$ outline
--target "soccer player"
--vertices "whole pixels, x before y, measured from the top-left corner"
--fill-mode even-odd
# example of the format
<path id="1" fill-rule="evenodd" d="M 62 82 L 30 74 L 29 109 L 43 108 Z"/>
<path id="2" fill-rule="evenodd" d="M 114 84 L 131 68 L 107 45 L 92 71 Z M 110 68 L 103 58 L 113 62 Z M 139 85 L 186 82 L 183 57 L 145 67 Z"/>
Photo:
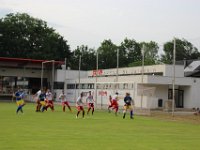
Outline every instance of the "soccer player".
<path id="1" fill-rule="evenodd" d="M 38 91 L 37 92 L 34 96 L 36 100 L 36 112 L 39 112 L 41 107 L 39 97 L 40 93 L 41 95 L 41 90 L 43 89 L 41 89 Z"/>
<path id="2" fill-rule="evenodd" d="M 43 113 L 45 109 L 46 111 L 46 104 L 45 100 L 46 98 L 46 94 L 44 89 L 42 89 L 40 94 L 39 97 L 40 106 L 42 106 L 41 110 Z"/>
<path id="3" fill-rule="evenodd" d="M 87 114 L 89 114 L 89 112 L 91 109 L 92 107 L 92 116 L 94 112 L 94 101 L 95 103 L 93 96 L 92 94 L 91 96 L 91 91 L 89 91 L 89 94 L 87 98 L 86 97 L 86 102 L 88 105 L 88 109 Z"/>
<path id="4" fill-rule="evenodd" d="M 119 110 L 118 99 L 119 101 L 118 94 L 120 93 L 116 92 L 114 96 L 112 98 L 112 107 L 115 111 L 115 115 L 117 116 L 118 108 Z"/>
<path id="5" fill-rule="evenodd" d="M 18 106 L 16 111 L 17 115 L 20 110 L 22 114 L 23 113 L 23 109 L 22 109 L 24 105 L 25 107 L 25 103 L 23 99 L 23 98 L 25 95 L 25 94 L 22 89 L 18 88 L 18 90 L 15 94 L 16 100 L 17 107 Z"/>
<path id="6" fill-rule="evenodd" d="M 130 118 L 133 119 L 133 111 L 134 101 L 130 95 L 130 93 L 126 93 L 126 95 L 124 99 L 124 104 L 125 102 L 123 114 L 123 120 L 125 118 L 127 110 L 129 109 L 130 111 Z"/>
<path id="7" fill-rule="evenodd" d="M 63 112 L 65 112 L 65 107 L 66 105 L 71 112 L 72 112 L 71 108 L 67 100 L 66 96 L 64 92 L 64 90 L 62 90 L 62 92 L 59 96 L 60 101 L 61 100 Z"/>
<path id="8" fill-rule="evenodd" d="M 53 95 L 50 90 L 51 89 L 47 89 L 46 96 L 46 100 L 47 106 L 46 104 L 46 108 L 47 110 L 49 106 L 53 112 L 54 110 L 53 97 Z"/>
<path id="9" fill-rule="evenodd" d="M 112 97 L 113 96 L 109 95 L 109 101 L 108 112 L 110 113 L 111 112 L 110 108 L 112 108 Z"/>
<path id="10" fill-rule="evenodd" d="M 77 119 L 79 114 L 82 110 L 82 116 L 84 119 L 85 112 L 83 107 L 83 103 L 84 104 L 82 100 L 83 96 L 83 94 L 82 92 L 78 98 L 77 98 L 76 102 L 76 106 L 78 111 L 76 117 Z"/>

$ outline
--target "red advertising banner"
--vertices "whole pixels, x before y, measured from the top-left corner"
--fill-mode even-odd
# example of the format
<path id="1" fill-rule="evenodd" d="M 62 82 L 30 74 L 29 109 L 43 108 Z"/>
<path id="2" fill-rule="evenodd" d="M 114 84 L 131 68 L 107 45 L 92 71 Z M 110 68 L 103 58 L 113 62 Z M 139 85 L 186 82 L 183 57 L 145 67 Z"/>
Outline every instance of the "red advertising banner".
<path id="1" fill-rule="evenodd" d="M 107 91 L 99 91 L 98 95 L 103 96 L 107 96 Z"/>
<path id="2" fill-rule="evenodd" d="M 101 69 L 97 70 L 93 70 L 93 72 L 92 76 L 102 75 L 103 74 L 103 70 Z"/>

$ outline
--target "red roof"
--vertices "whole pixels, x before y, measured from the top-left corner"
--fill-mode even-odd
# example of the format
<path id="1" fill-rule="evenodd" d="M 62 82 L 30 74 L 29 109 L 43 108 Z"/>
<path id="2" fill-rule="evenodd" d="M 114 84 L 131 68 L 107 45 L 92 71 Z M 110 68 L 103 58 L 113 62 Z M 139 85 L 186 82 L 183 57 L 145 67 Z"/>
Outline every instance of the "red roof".
<path id="1" fill-rule="evenodd" d="M 50 61 L 52 60 L 40 60 L 32 59 L 16 58 L 0 57 L 0 66 L 2 67 L 17 68 L 25 67 L 28 68 L 40 68 L 42 67 L 42 63 L 45 62 Z M 64 65 L 64 61 L 54 61 L 55 68 L 56 67 L 60 67 L 63 63 Z M 46 67 L 51 65 L 53 63 L 46 63 L 45 65 Z"/>

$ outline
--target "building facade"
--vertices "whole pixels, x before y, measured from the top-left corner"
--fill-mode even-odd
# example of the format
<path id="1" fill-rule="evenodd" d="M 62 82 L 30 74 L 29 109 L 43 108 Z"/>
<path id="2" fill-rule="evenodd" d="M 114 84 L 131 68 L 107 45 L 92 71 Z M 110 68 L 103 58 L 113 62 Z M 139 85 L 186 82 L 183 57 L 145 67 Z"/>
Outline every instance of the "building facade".
<path id="1" fill-rule="evenodd" d="M 26 89 L 33 95 L 41 86 L 41 82 L 48 88 L 52 89 L 55 94 L 55 100 L 58 101 L 58 96 L 64 88 L 69 101 L 74 103 L 79 94 L 83 91 L 85 99 L 90 90 L 96 100 L 96 104 L 102 107 L 108 105 L 109 100 L 109 95 L 114 95 L 117 91 L 120 97 L 119 104 L 123 107 L 123 98 L 126 92 L 129 92 L 135 101 L 135 106 L 139 108 L 152 108 L 150 109 L 170 107 L 172 104 L 173 95 L 174 65 L 156 65 L 140 67 L 135 67 L 104 69 L 86 71 L 72 70 L 66 70 L 63 62 L 55 60 L 53 68 L 52 63 L 46 64 L 42 67 L 43 63 L 48 61 L 42 60 L 38 60 L 14 58 L 0 58 L 0 95 L 12 94 L 18 85 Z M 199 96 L 200 90 L 200 79 L 198 75 L 198 67 L 196 61 L 193 66 L 194 74 L 191 68 L 192 63 L 186 67 L 183 65 L 175 65 L 175 99 L 175 107 L 178 108 L 189 108 L 188 109 L 200 107 L 200 100 Z M 41 75 L 43 69 L 43 77 Z M 193 76 L 188 76 L 190 73 Z M 187 70 L 187 75 L 185 75 Z"/>
<path id="2" fill-rule="evenodd" d="M 135 101 L 135 106 L 145 108 L 162 108 L 167 107 L 172 104 L 173 94 L 173 78 L 174 80 L 173 71 L 174 67 L 171 65 L 152 65 L 154 66 L 137 67 L 119 68 L 117 76 L 117 69 L 109 69 L 86 71 L 81 71 L 81 75 L 79 79 L 78 75 L 78 71 L 73 71 L 69 70 L 65 73 L 60 70 L 57 70 L 57 78 L 60 79 L 65 80 L 66 88 L 66 93 L 70 101 L 74 102 L 78 96 L 79 93 L 84 92 L 86 96 L 88 91 L 92 91 L 93 94 L 97 101 L 96 103 L 103 106 L 108 104 L 108 99 L 109 95 L 114 95 L 114 93 L 118 91 L 120 99 L 119 102 L 122 107 L 123 103 L 123 98 L 126 92 L 129 92 Z M 198 95 L 200 88 L 200 79 L 195 77 L 184 77 L 184 65 L 175 65 L 175 108 L 189 108 L 200 107 L 200 100 Z M 66 78 L 59 76 L 65 74 L 66 74 Z M 61 91 L 57 90 L 57 94 Z"/>

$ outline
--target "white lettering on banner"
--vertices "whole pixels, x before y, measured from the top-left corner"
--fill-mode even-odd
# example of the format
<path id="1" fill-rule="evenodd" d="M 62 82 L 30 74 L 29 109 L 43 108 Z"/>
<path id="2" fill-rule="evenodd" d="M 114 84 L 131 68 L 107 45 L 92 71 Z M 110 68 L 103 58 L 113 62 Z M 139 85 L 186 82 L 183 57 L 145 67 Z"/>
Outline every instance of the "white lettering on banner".
<path id="1" fill-rule="evenodd" d="M 114 70 L 104 70 L 100 69 L 98 70 L 93 70 L 91 73 L 91 74 L 93 77 L 96 76 L 100 75 L 98 76 L 105 75 L 112 75 L 116 74 L 116 71 Z M 142 73 L 142 69 L 141 68 L 127 69 L 129 68 L 121 70 L 119 68 L 119 74 L 124 74 L 122 75 L 129 74 L 140 74 Z M 155 73 L 157 71 L 156 68 L 144 68 L 144 73 Z"/>

